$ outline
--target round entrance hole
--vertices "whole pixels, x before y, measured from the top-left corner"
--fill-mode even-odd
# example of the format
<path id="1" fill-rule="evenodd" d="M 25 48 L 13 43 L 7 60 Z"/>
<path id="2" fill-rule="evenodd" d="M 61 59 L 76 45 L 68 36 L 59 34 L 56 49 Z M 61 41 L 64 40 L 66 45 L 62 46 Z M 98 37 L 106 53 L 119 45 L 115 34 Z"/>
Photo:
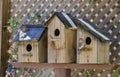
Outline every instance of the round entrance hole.
<path id="1" fill-rule="evenodd" d="M 86 39 L 86 44 L 89 45 L 91 44 L 91 39 L 92 38 L 88 37 Z"/>
<path id="2" fill-rule="evenodd" d="M 32 49 L 32 48 L 31 44 L 28 44 L 26 47 L 26 49 L 29 53 Z"/>
<path id="3" fill-rule="evenodd" d="M 56 29 L 54 34 L 55 36 L 59 36 L 60 33 L 59 29 Z"/>

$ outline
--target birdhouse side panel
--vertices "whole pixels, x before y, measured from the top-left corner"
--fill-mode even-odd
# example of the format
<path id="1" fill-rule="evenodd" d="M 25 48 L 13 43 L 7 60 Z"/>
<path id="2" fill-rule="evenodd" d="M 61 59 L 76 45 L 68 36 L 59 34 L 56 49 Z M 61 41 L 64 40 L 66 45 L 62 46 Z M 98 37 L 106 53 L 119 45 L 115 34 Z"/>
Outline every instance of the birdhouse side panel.
<path id="1" fill-rule="evenodd" d="M 47 62 L 47 30 L 46 30 L 39 42 L 39 62 Z"/>
<path id="2" fill-rule="evenodd" d="M 48 62 L 51 63 L 63 63 L 65 58 L 64 57 L 62 54 L 64 51 L 65 53 L 65 28 L 63 24 L 62 22 L 61 24 L 61 22 L 57 17 L 56 15 L 55 17 L 53 17 L 48 25 Z"/>
<path id="3" fill-rule="evenodd" d="M 24 45 L 23 44 L 25 43 L 21 42 L 18 42 L 18 62 L 23 62 L 23 52 L 24 54 L 23 50 L 24 52 Z"/>
<path id="4" fill-rule="evenodd" d="M 71 63 L 76 62 L 76 54 L 77 50 L 76 52 L 77 48 L 76 44 L 77 42 L 77 30 L 76 29 L 72 30 L 74 29 L 68 29 L 64 30 L 66 31 L 66 52 L 65 50 L 66 54 L 65 52 L 65 58 L 66 62 Z"/>
<path id="5" fill-rule="evenodd" d="M 98 41 L 98 63 L 101 64 L 108 64 L 109 62 L 109 45 L 110 47 L 109 42 L 103 42 L 99 40 Z"/>
<path id="6" fill-rule="evenodd" d="M 77 63 L 93 63 L 91 64 L 97 63 L 97 38 L 92 35 L 88 32 L 82 29 L 83 28 L 78 28 L 77 37 Z"/>

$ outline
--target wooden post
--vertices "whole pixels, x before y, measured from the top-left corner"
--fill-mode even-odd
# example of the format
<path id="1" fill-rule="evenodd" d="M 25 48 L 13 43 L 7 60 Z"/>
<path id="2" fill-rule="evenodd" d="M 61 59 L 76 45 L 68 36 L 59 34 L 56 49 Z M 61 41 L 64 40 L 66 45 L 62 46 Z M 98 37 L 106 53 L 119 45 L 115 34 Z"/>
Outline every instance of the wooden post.
<path id="1" fill-rule="evenodd" d="M 55 77 L 71 77 L 71 69 L 58 68 L 56 69 L 55 70 Z"/>
<path id="2" fill-rule="evenodd" d="M 2 27 L 2 0 L 0 0 L 0 75 L 2 75 L 2 71 L 1 66 L 2 68 L 1 63 L 1 44 L 2 32 L 1 25 Z"/>
<path id="3" fill-rule="evenodd" d="M 9 17 L 10 19 L 10 10 L 9 12 L 10 8 L 10 5 L 9 7 L 10 3 L 10 0 L 0 0 L 0 77 L 5 77 L 5 72 L 7 65 L 7 61 L 9 57 L 9 53 L 8 55 L 7 51 L 9 47 L 8 44 L 9 46 L 8 42 L 9 34 L 5 26 L 9 24 L 7 24 Z"/>

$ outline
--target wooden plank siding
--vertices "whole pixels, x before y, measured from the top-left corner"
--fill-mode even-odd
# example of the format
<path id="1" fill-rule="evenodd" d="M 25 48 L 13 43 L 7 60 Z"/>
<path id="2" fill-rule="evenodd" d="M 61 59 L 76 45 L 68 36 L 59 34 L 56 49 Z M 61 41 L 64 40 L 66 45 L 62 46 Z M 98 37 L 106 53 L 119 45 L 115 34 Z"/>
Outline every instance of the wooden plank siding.
<path id="1" fill-rule="evenodd" d="M 80 39 L 84 40 L 82 41 L 82 45 L 86 46 L 85 47 L 79 51 L 77 49 L 77 53 L 78 51 L 77 55 L 78 57 L 77 56 L 78 60 L 77 63 L 91 63 L 89 64 L 93 63 L 91 64 L 97 63 L 97 51 L 98 53 L 97 46 L 97 38 L 88 32 L 87 32 L 81 28 L 78 28 L 78 35 L 76 35 L 80 37 L 77 37 L 77 45 L 78 47 L 79 39 Z M 89 37 L 91 38 L 91 42 L 90 45 L 87 45 L 86 42 L 86 38 Z M 79 53 L 80 51 L 80 54 L 78 54 Z M 79 26 L 80 26 L 80 25 L 79 24 Z M 93 55 L 94 55 L 94 56 L 93 57 Z"/>

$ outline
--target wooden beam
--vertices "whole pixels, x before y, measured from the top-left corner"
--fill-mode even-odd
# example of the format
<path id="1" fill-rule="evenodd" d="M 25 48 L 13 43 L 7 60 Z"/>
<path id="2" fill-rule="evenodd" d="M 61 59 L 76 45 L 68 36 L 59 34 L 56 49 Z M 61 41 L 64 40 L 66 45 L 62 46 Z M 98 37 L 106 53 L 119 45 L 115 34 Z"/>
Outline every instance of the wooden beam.
<path id="1" fill-rule="evenodd" d="M 105 65 L 99 64 L 76 64 L 62 63 L 11 63 L 14 67 L 19 68 L 58 68 L 71 69 L 85 69 L 92 70 L 93 69 L 104 70 L 102 69 L 107 70 L 111 70 L 117 66 L 118 67 L 120 67 L 120 65 L 113 65 L 103 64 Z"/>
<path id="2" fill-rule="evenodd" d="M 9 54 L 7 52 L 9 45 L 8 47 L 9 43 L 8 45 L 9 34 L 8 31 L 2 26 L 8 25 L 8 20 L 10 17 L 10 0 L 0 0 L 0 77 L 5 77 L 5 73 L 7 65 L 7 61 L 9 57 Z"/>

